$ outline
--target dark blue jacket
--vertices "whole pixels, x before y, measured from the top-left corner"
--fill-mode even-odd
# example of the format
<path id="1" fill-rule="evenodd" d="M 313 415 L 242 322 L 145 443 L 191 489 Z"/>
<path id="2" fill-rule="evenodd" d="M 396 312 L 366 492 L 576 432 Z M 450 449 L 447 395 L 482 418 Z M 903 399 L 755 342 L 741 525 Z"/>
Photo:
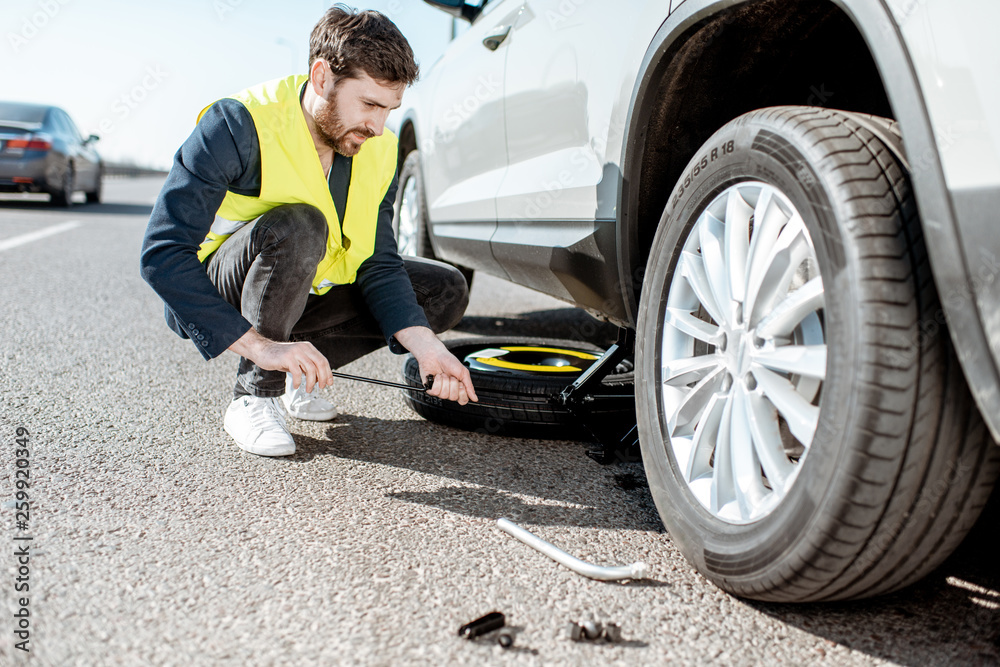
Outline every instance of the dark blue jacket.
<path id="1" fill-rule="evenodd" d="M 143 242 L 140 264 L 142 276 L 164 301 L 167 325 L 178 334 L 192 340 L 206 360 L 218 356 L 250 329 L 252 324 L 219 294 L 196 255 L 227 192 L 259 197 L 261 182 L 261 162 L 259 142 L 251 114 L 238 100 L 222 99 L 209 109 L 176 154 L 173 165 L 152 212 Z M 394 353 L 405 352 L 392 335 L 409 326 L 429 326 L 423 311 L 418 305 L 397 248 L 391 225 L 397 184 L 394 180 L 379 209 L 374 254 L 359 267 L 356 283 Z M 345 210 L 352 160 L 337 154 L 330 176 L 331 192 L 339 214 Z"/>

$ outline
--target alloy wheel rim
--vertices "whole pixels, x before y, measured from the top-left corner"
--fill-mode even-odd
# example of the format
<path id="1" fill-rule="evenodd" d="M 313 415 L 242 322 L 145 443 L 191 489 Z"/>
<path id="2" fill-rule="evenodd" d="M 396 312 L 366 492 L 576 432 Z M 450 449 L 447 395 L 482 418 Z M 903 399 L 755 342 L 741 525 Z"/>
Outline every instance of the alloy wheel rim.
<path id="1" fill-rule="evenodd" d="M 411 177 L 405 182 L 401 201 L 398 224 L 397 241 L 399 254 L 413 256 L 417 255 L 417 241 L 419 210 L 418 192 L 416 179 Z"/>
<path id="2" fill-rule="evenodd" d="M 804 463 L 816 430 L 827 359 L 823 284 L 814 246 L 802 218 L 786 195 L 771 185 L 754 181 L 735 184 L 718 195 L 701 213 L 689 233 L 672 276 L 664 315 L 660 370 L 662 413 L 671 451 L 683 480 L 702 506 L 719 520 L 735 524 L 748 524 L 769 515 L 788 494 Z"/>

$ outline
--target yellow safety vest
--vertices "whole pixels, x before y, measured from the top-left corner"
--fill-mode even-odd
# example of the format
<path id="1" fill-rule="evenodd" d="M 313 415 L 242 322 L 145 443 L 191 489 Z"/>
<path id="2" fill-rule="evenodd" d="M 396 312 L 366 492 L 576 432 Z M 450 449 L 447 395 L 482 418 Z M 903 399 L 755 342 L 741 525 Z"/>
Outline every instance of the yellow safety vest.
<path id="1" fill-rule="evenodd" d="M 354 283 L 359 266 L 373 254 L 379 208 L 395 174 L 397 159 L 397 137 L 386 129 L 381 136 L 368 138 L 353 159 L 345 217 L 341 225 L 322 166 L 300 105 L 299 93 L 307 75 L 297 75 L 257 85 L 231 96 L 247 108 L 255 124 L 261 151 L 261 189 L 259 198 L 228 192 L 216 215 L 216 220 L 197 253 L 202 262 L 239 228 L 276 206 L 293 203 L 310 203 L 325 214 L 329 230 L 326 253 L 318 265 L 312 288 L 313 293 L 322 294 L 335 285 Z M 209 106 L 198 114 L 199 121 Z"/>

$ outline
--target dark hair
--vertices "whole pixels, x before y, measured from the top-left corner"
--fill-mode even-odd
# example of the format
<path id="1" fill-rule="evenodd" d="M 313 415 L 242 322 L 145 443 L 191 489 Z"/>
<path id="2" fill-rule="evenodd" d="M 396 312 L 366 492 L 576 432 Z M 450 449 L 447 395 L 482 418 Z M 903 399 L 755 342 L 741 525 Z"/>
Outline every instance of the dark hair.
<path id="1" fill-rule="evenodd" d="M 360 69 L 374 79 L 385 82 L 412 84 L 417 78 L 419 71 L 410 45 L 394 23 L 377 11 L 368 10 L 360 12 L 343 4 L 337 4 L 328 9 L 313 29 L 310 39 L 309 68 L 319 58 L 327 60 L 337 79 L 356 78 Z"/>

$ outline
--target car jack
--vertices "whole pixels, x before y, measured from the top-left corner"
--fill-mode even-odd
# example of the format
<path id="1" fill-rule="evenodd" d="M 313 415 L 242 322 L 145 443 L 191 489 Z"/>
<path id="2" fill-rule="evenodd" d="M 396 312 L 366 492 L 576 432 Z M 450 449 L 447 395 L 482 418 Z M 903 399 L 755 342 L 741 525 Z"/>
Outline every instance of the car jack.
<path id="1" fill-rule="evenodd" d="M 606 419 L 606 413 L 613 409 L 621 410 L 623 404 L 631 404 L 634 412 L 634 386 L 631 391 L 623 387 L 620 391 L 602 384 L 603 379 L 612 373 L 623 360 L 633 354 L 635 342 L 635 330 L 623 327 L 619 331 L 617 341 L 570 385 L 552 399 L 575 416 L 586 431 L 596 442 L 599 448 L 586 452 L 589 456 L 602 465 L 618 462 L 636 462 L 641 460 L 636 420 L 632 419 L 625 422 Z"/>

